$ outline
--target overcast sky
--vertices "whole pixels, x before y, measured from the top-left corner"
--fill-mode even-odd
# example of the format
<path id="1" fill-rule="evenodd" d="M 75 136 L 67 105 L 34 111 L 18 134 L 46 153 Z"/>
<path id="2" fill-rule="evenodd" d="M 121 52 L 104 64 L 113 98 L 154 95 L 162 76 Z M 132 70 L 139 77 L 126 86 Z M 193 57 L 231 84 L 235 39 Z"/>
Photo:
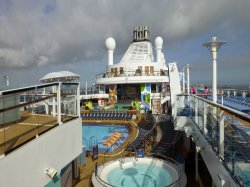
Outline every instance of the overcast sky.
<path id="1" fill-rule="evenodd" d="M 250 85 L 250 0 L 159 0 L 155 1 L 149 0 L 51 0 L 0 0 L 0 83 L 2 82 L 4 75 L 8 75 L 12 86 L 24 86 L 37 84 L 44 75 L 53 71 L 60 71 L 64 70 L 71 71 L 81 76 L 81 82 L 84 86 L 86 79 L 90 84 L 94 83 L 96 74 L 104 72 L 108 63 L 107 58 L 107 52 L 105 48 L 105 39 L 110 36 L 116 40 L 116 48 L 114 52 L 115 63 L 119 62 L 132 39 L 133 28 L 137 26 L 149 26 L 151 33 L 151 39 L 154 46 L 155 37 L 160 36 L 164 39 L 163 50 L 167 63 L 177 62 L 180 70 L 189 63 L 191 67 L 190 79 L 192 83 L 204 83 L 211 86 L 212 78 L 212 63 L 211 56 L 207 49 L 201 45 L 205 42 L 210 41 L 212 36 L 216 36 L 220 39 L 228 42 L 222 46 L 218 55 L 218 86 Z"/>

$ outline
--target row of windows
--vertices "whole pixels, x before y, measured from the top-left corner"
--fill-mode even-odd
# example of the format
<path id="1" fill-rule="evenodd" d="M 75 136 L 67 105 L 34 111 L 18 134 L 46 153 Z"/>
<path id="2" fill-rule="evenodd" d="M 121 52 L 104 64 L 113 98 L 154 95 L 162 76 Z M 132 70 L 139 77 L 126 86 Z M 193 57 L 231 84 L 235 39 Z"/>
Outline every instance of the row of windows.
<path id="1" fill-rule="evenodd" d="M 154 66 L 144 66 L 144 68 L 143 70 L 143 66 L 138 66 L 138 67 L 135 73 L 140 73 L 145 72 L 145 74 L 154 74 Z M 120 75 L 121 74 L 125 73 L 124 72 L 124 67 L 121 67 L 117 68 L 111 68 L 111 73 L 115 75 L 115 76 L 118 75 L 118 70 Z"/>

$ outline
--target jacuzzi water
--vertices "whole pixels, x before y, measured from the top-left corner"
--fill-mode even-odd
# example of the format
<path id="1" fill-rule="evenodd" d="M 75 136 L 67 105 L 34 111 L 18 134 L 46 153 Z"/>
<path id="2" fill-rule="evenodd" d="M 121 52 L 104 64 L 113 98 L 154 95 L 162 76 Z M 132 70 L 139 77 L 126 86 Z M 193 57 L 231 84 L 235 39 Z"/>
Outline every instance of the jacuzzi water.
<path id="1" fill-rule="evenodd" d="M 171 185 L 172 186 L 186 186 L 186 176 L 182 174 L 182 170 L 180 166 L 176 164 L 173 160 L 169 160 L 169 161 L 151 157 L 136 158 L 134 157 L 124 157 L 114 160 L 110 161 L 104 164 L 99 165 L 95 172 L 92 176 L 92 180 L 93 186 L 98 187 L 114 186 L 119 187 L 163 187 Z"/>
<path id="2" fill-rule="evenodd" d="M 122 169 L 121 167 L 111 170 L 107 177 L 108 181 L 107 182 L 112 185 L 119 187 L 136 187 L 140 186 L 147 187 L 163 187 L 168 185 L 172 183 L 172 178 L 170 174 L 167 170 L 162 168 L 158 166 L 141 163 L 137 163 L 132 167 L 130 167 Z"/>

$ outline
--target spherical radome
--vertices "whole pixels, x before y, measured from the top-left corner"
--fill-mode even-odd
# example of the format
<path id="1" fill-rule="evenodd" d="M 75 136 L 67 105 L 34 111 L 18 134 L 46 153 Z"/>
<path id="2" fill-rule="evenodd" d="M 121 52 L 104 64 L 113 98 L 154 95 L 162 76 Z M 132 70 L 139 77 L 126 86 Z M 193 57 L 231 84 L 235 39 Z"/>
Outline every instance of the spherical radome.
<path id="1" fill-rule="evenodd" d="M 158 47 L 162 47 L 163 43 L 163 39 L 161 37 L 157 37 L 155 40 L 155 46 Z"/>
<path id="2" fill-rule="evenodd" d="M 107 37 L 105 44 L 107 49 L 110 50 L 114 50 L 116 46 L 116 43 L 114 39 L 110 37 L 108 39 Z"/>

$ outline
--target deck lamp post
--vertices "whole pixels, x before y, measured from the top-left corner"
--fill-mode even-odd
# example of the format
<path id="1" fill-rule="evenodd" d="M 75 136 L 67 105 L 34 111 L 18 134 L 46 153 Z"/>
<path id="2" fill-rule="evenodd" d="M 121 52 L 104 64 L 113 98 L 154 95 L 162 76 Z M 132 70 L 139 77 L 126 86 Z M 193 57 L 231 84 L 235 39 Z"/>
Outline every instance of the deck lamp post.
<path id="1" fill-rule="evenodd" d="M 183 93 L 185 93 L 185 67 L 183 67 L 183 72 L 182 81 L 182 85 Z"/>
<path id="2" fill-rule="evenodd" d="M 213 66 L 213 75 L 212 92 L 212 99 L 214 103 L 217 103 L 217 62 L 216 64 L 217 57 L 217 53 L 222 45 L 226 43 L 227 42 L 218 40 L 217 39 L 216 37 L 212 37 L 212 40 L 209 42 L 203 44 L 203 46 L 208 48 L 209 52 L 212 54 Z"/>

